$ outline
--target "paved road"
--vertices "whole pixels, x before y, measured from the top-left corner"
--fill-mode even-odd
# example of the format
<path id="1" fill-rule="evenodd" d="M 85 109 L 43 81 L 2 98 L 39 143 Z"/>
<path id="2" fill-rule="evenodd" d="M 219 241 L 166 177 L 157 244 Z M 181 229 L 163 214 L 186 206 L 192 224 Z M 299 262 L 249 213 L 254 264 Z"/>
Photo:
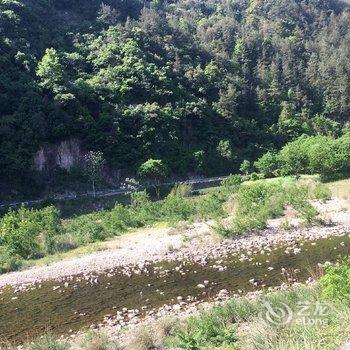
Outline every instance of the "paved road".
<path id="1" fill-rule="evenodd" d="M 190 179 L 183 181 L 179 181 L 167 182 L 160 185 L 163 186 L 170 186 L 175 184 L 179 182 L 184 182 L 192 185 L 209 184 L 214 184 L 218 183 L 227 178 L 227 175 L 222 177 L 205 178 L 195 179 Z M 10 207 L 14 207 L 22 205 L 30 205 L 39 204 L 49 199 L 48 197 L 32 200 L 14 201 L 16 202 L 2 203 L 0 201 L 0 208 Z M 94 195 L 93 192 L 87 192 L 82 194 L 71 193 L 65 194 L 58 194 L 51 197 L 55 200 L 70 200 L 89 197 L 93 197 Z M 109 189 L 111 190 L 98 191 L 95 193 L 95 197 L 99 198 L 112 196 L 120 194 L 124 194 L 130 192 L 130 189 Z"/>

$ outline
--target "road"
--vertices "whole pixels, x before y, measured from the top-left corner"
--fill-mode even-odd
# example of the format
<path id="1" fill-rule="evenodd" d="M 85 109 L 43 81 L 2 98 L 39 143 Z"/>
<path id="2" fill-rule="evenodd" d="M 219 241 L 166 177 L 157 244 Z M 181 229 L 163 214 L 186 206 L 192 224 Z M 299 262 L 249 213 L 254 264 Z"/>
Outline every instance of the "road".
<path id="1" fill-rule="evenodd" d="M 120 194 L 125 194 L 130 192 L 130 189 L 109 189 L 111 190 L 97 191 L 94 196 L 93 192 L 87 192 L 79 195 L 75 193 L 57 194 L 51 197 L 46 197 L 38 199 L 32 200 L 25 200 L 12 202 L 2 203 L 0 201 L 0 208 L 13 207 L 24 205 L 32 205 L 39 204 L 49 199 L 60 200 L 70 200 L 93 197 L 97 198 L 113 196 Z M 196 179 L 190 179 L 183 181 L 175 181 L 163 183 L 162 182 L 161 186 L 171 186 L 176 184 L 180 182 L 189 184 L 194 186 L 202 184 L 213 184 L 218 183 L 227 178 L 229 176 L 223 176 L 221 177 L 204 178 Z"/>

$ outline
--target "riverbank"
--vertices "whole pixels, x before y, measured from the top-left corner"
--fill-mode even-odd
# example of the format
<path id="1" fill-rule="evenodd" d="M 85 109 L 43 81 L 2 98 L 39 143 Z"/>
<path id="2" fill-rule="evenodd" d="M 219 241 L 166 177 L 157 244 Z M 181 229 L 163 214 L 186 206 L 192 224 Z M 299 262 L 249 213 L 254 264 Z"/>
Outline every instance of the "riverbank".
<path id="1" fill-rule="evenodd" d="M 33 339 L 43 333 L 42 328 L 50 330 L 57 336 L 61 335 L 70 339 L 79 339 L 88 328 L 105 330 L 114 338 L 126 328 L 136 324 L 170 316 L 178 317 L 195 313 L 198 308 L 236 296 L 248 293 L 258 294 L 262 291 L 272 291 L 302 282 L 313 282 L 312 276 L 322 264 L 336 260 L 339 255 L 345 256 L 350 254 L 349 218 L 346 200 L 333 199 L 326 201 L 314 201 L 313 205 L 317 207 L 324 225 L 305 227 L 293 214 L 293 210 L 287 208 L 282 218 L 269 220 L 268 228 L 255 234 L 246 234 L 233 239 L 221 239 L 213 229 L 214 222 L 199 222 L 192 224 L 178 224 L 175 228 L 163 227 L 145 229 L 104 243 L 106 250 L 24 271 L 7 274 L 0 276 L 2 308 L 1 334 L 16 343 L 25 339 Z M 19 326 L 15 313 L 23 321 Z M 289 223 L 288 227 L 284 224 L 287 219 Z"/>
<path id="2" fill-rule="evenodd" d="M 99 248 L 104 250 L 91 253 L 86 255 L 52 263 L 47 266 L 34 267 L 27 270 L 4 274 L 0 276 L 0 287 L 39 283 L 46 280 L 53 280 L 81 274 L 102 273 L 108 269 L 119 267 L 150 263 L 155 263 L 159 261 L 172 261 L 183 259 L 194 262 L 200 262 L 210 258 L 215 258 L 229 254 L 238 253 L 242 250 L 267 249 L 274 245 L 286 243 L 293 245 L 302 240 L 315 240 L 335 236 L 340 236 L 350 232 L 350 216 L 348 210 L 348 201 L 343 199 L 334 199 L 324 202 L 314 202 L 314 206 L 318 209 L 322 218 L 329 225 L 323 226 L 305 227 L 301 226 L 297 219 L 293 218 L 292 214 L 287 210 L 284 218 L 269 220 L 268 228 L 259 232 L 259 234 L 246 234 L 233 239 L 223 239 L 212 230 L 214 222 L 199 222 L 192 224 L 179 224 L 173 228 L 165 227 L 144 229 L 103 243 Z M 281 228 L 284 224 L 287 217 L 291 225 L 295 225 L 298 227 L 285 229 Z"/>
<path id="3" fill-rule="evenodd" d="M 19 347 L 23 349 L 36 350 L 58 349 L 63 350 L 99 350 L 103 349 L 114 350 L 146 350 L 150 349 L 167 350 L 183 349 L 232 350 L 331 350 L 338 349 L 345 350 L 349 346 L 350 332 L 349 324 L 350 310 L 348 304 L 344 305 L 322 299 L 320 287 L 316 282 L 309 285 L 295 284 L 277 291 L 266 293 L 251 293 L 245 296 L 231 298 L 194 306 L 182 312 L 167 312 L 157 319 L 146 319 L 121 331 L 113 327 L 106 327 L 85 332 L 56 340 L 51 335 L 46 335 L 28 346 Z"/>
<path id="4" fill-rule="evenodd" d="M 337 255 L 349 255 L 350 239 L 347 235 L 314 241 L 298 242 L 298 245 L 271 246 L 264 251 L 254 251 L 192 263 L 185 260 L 176 261 L 172 263 L 164 262 L 154 265 L 135 266 L 131 269 L 124 269 L 109 270 L 104 274 L 79 275 L 74 278 L 69 277 L 15 289 L 6 288 L 1 292 L 2 316 L 0 322 L 0 333 L 3 339 L 7 339 L 15 344 L 22 343 L 24 339 L 34 339 L 43 334 L 43 330 L 52 332 L 56 337 L 61 336 L 72 341 L 79 340 L 88 329 L 100 330 L 108 333 L 111 338 L 120 338 L 129 327 L 146 322 L 151 322 L 168 317 L 183 317 L 194 314 L 198 310 L 230 298 L 248 294 L 254 296 L 271 291 L 288 288 L 304 282 L 310 283 L 322 265 L 335 261 Z M 18 323 L 19 317 L 22 322 Z"/>

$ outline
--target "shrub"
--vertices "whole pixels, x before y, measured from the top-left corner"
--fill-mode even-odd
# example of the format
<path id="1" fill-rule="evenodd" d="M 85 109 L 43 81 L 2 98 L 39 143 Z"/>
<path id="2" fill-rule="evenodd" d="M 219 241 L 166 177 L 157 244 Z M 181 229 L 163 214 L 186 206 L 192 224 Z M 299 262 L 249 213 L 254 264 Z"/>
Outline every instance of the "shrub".
<path id="1" fill-rule="evenodd" d="M 259 170 L 266 176 L 276 175 L 277 173 L 283 175 L 294 175 L 318 173 L 325 179 L 333 178 L 337 175 L 345 175 L 350 173 L 350 164 L 348 160 L 350 157 L 350 134 L 346 133 L 342 137 L 335 139 L 330 136 L 308 136 L 304 135 L 284 146 L 279 153 L 274 153 L 268 152 L 255 162 L 255 167 Z"/>
<path id="2" fill-rule="evenodd" d="M 248 175 L 251 169 L 251 165 L 250 161 L 246 160 L 244 160 L 241 164 L 239 169 L 242 174 L 247 175 Z"/>
<path id="3" fill-rule="evenodd" d="M 321 291 L 321 295 L 324 299 L 328 299 L 337 302 L 350 302 L 350 259 L 348 258 L 342 261 L 340 265 L 327 266 L 325 275 L 320 279 Z"/>
<path id="4" fill-rule="evenodd" d="M 261 173 L 266 177 L 269 177 L 278 176 L 281 165 L 279 154 L 275 152 L 268 152 L 265 154 L 254 163 L 254 165 L 259 171 Z"/>
<path id="5" fill-rule="evenodd" d="M 161 207 L 162 201 L 160 202 L 153 202 L 149 201 L 151 202 L 147 202 L 142 205 L 137 206 L 130 208 L 130 215 L 133 219 L 133 224 L 137 227 L 141 227 L 147 225 L 154 224 L 152 223 L 156 222 L 162 218 Z"/>
<path id="6" fill-rule="evenodd" d="M 53 252 L 54 248 L 54 237 L 62 232 L 62 228 L 57 209 L 53 207 L 48 207 L 40 210 L 28 209 L 23 207 L 17 211 L 9 211 L 0 221 L 0 240 L 1 244 L 6 246 L 11 255 L 17 255 L 25 259 L 32 258 L 36 258 Z"/>
<path id="7" fill-rule="evenodd" d="M 280 192 L 281 186 L 277 184 L 273 185 L 264 183 L 255 183 L 240 187 L 235 198 L 235 217 L 232 224 L 232 234 L 239 234 L 248 231 L 266 228 L 266 222 L 269 217 L 274 216 L 283 212 L 283 204 L 276 200 L 273 207 L 272 205 L 271 197 L 278 192 Z"/>
<path id="8" fill-rule="evenodd" d="M 288 185 L 282 185 L 282 183 L 275 183 L 257 182 L 240 187 L 235 197 L 235 215 L 230 228 L 225 230 L 220 229 L 225 235 L 232 234 L 230 235 L 240 234 L 249 231 L 259 230 L 265 228 L 268 219 L 282 216 L 286 205 L 290 205 L 294 207 L 302 218 L 308 223 L 313 222 L 318 214 L 317 210 L 310 204 L 308 199 L 310 196 L 308 188 L 304 186 L 300 186 L 296 184 Z"/>
<path id="9" fill-rule="evenodd" d="M 300 215 L 305 221 L 308 225 L 314 222 L 319 212 L 313 207 L 309 201 L 310 195 L 309 188 L 306 186 L 299 186 L 293 185 L 295 186 L 288 186 L 286 190 L 286 199 L 288 204 L 292 205 L 295 210 L 297 210 Z"/>
<path id="10" fill-rule="evenodd" d="M 161 212 L 164 219 L 170 222 L 189 220 L 194 215 L 195 211 L 195 205 L 194 201 L 189 200 L 185 198 L 175 195 L 170 194 L 163 202 L 161 206 Z"/>
<path id="11" fill-rule="evenodd" d="M 226 189 L 230 189 L 230 191 L 235 190 L 239 188 L 243 181 L 243 180 L 242 176 L 238 175 L 231 175 L 225 179 L 221 182 L 221 187 L 225 188 Z"/>
<path id="12" fill-rule="evenodd" d="M 146 190 L 142 191 L 139 191 L 131 193 L 131 205 L 134 206 L 139 206 L 144 205 L 149 202 L 150 202 L 150 197 L 147 192 Z"/>
<path id="13" fill-rule="evenodd" d="M 40 227 L 41 225 L 41 237 L 43 238 L 43 242 L 46 249 L 46 254 L 52 254 L 55 249 L 55 237 L 62 233 L 61 219 L 60 218 L 59 211 L 53 206 L 49 206 L 37 211 L 38 218 L 41 222 Z"/>
<path id="14" fill-rule="evenodd" d="M 252 173 L 251 173 L 249 177 L 251 181 L 256 181 L 260 179 L 259 174 L 258 174 L 254 172 Z"/>
<path id="15" fill-rule="evenodd" d="M 231 192 L 230 187 L 226 187 L 225 189 L 212 192 L 207 195 L 203 198 L 196 202 L 196 212 L 195 214 L 197 219 L 207 219 L 211 218 L 216 219 L 222 217 L 226 215 L 224 208 L 224 204 L 227 200 L 229 195 L 233 190 Z"/>
<path id="16" fill-rule="evenodd" d="M 22 261 L 23 262 L 21 257 L 17 255 L 13 255 L 6 246 L 0 246 L 0 273 L 1 273 L 18 270 L 22 265 Z"/>
<path id="17" fill-rule="evenodd" d="M 280 152 L 281 168 L 281 175 L 294 175 L 305 174 L 310 173 L 310 165 L 308 151 L 311 145 L 313 144 L 314 138 L 308 137 L 304 135 L 292 142 L 290 142 L 284 146 Z"/>
<path id="18" fill-rule="evenodd" d="M 67 234 L 73 236 L 76 244 L 79 245 L 95 242 L 96 241 L 105 239 L 108 235 L 106 228 L 103 224 L 102 220 L 99 220 L 96 214 L 91 214 L 87 215 L 83 215 L 68 221 L 65 226 Z"/>
<path id="19" fill-rule="evenodd" d="M 313 138 L 314 142 L 310 146 L 308 150 L 308 154 L 311 172 L 320 174 L 327 177 L 331 174 L 339 171 L 340 163 L 342 162 L 337 153 L 335 146 L 335 140 L 330 137 L 320 137 L 318 138 Z"/>
<path id="20" fill-rule="evenodd" d="M 108 232 L 110 236 L 115 235 L 119 233 L 124 232 L 130 227 L 138 226 L 134 218 L 132 217 L 131 212 L 132 212 L 130 208 L 125 206 L 121 204 L 116 204 L 114 208 L 109 212 L 108 211 L 104 221 L 105 221 L 108 228 Z"/>
<path id="21" fill-rule="evenodd" d="M 261 212 L 251 216 L 237 215 L 237 216 L 234 220 L 231 229 L 232 230 L 228 230 L 225 235 L 228 236 L 236 235 L 237 234 L 241 234 L 245 232 L 259 230 L 266 228 L 266 224 L 268 217 L 267 213 Z"/>

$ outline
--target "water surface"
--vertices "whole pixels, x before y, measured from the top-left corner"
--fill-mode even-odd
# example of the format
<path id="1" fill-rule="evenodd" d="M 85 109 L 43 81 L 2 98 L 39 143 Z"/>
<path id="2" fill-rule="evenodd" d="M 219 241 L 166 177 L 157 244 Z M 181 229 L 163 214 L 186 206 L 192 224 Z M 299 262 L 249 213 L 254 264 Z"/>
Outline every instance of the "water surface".
<path id="1" fill-rule="evenodd" d="M 32 290 L 14 294 L 13 288 L 6 288 L 0 296 L 0 333 L 2 338 L 18 343 L 32 339 L 45 332 L 49 331 L 57 335 L 68 334 L 102 322 L 106 315 L 115 315 L 124 308 L 140 310 L 141 316 L 151 309 L 158 308 L 164 304 L 174 304 L 179 295 L 185 299 L 189 296 L 202 300 L 211 300 L 222 288 L 232 292 L 246 292 L 279 285 L 287 279 L 284 269 L 299 281 L 305 281 L 310 275 L 311 271 L 317 264 L 335 260 L 341 255 L 348 255 L 350 250 L 350 239 L 348 234 L 341 237 L 333 237 L 313 242 L 309 241 L 303 242 L 286 252 L 287 245 L 277 246 L 270 251 L 254 251 L 249 256 L 247 252 L 229 255 L 221 259 L 208 260 L 206 265 L 183 261 L 163 262 L 148 266 L 146 271 L 129 277 L 121 273 L 120 269 L 109 270 L 104 274 L 89 277 L 88 281 L 80 275 L 69 281 L 46 281 Z M 209 282 L 205 288 L 197 287 L 205 281 Z M 245 255 L 243 260 L 241 254 Z"/>

